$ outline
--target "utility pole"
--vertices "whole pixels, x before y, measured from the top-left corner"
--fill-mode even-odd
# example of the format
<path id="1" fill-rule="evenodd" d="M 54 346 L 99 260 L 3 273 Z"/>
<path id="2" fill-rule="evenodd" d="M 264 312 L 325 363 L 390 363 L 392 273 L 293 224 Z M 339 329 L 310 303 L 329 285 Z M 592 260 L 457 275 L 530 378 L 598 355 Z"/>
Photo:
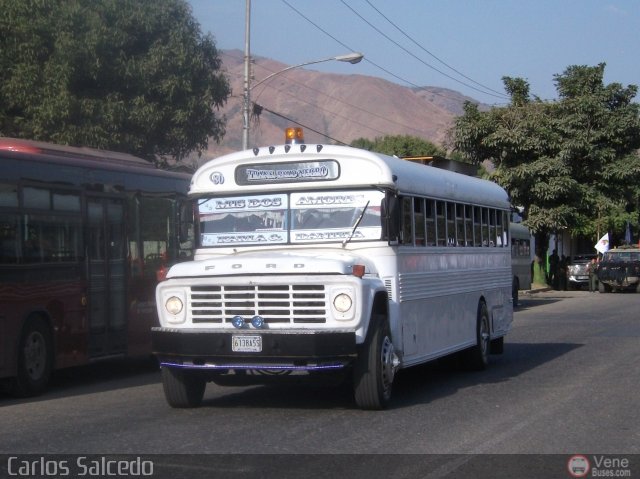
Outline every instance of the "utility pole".
<path id="1" fill-rule="evenodd" d="M 250 20 L 251 0 L 246 0 L 245 29 L 244 67 L 243 101 L 243 124 L 242 147 L 244 151 L 248 148 L 249 140 L 250 103 L 251 60 L 250 53 Z"/>

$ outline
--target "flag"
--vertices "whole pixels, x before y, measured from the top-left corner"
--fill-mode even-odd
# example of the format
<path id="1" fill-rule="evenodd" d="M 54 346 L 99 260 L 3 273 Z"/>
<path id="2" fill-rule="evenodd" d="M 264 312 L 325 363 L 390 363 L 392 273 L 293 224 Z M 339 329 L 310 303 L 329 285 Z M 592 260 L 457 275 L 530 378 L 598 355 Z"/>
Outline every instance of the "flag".
<path id="1" fill-rule="evenodd" d="M 594 247 L 599 253 L 603 254 L 607 251 L 609 250 L 609 236 L 607 231 L 600 239 L 596 244 Z"/>
<path id="2" fill-rule="evenodd" d="M 626 244 L 630 245 L 632 242 L 632 236 L 630 223 L 631 222 L 627 221 L 625 236 L 625 240 Z"/>

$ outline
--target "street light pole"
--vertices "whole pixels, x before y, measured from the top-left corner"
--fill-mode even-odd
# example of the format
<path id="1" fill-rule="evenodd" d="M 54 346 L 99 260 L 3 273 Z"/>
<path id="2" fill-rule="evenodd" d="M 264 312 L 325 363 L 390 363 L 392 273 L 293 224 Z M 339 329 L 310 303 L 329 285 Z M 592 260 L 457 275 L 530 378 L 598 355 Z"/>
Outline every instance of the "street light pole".
<path id="1" fill-rule="evenodd" d="M 250 69 L 250 14 L 251 0 L 246 0 L 245 29 L 244 69 L 243 102 L 243 131 L 242 140 L 243 150 L 248 149 L 249 135 L 250 93 L 250 78 L 251 74 Z"/>
<path id="2" fill-rule="evenodd" d="M 252 89 L 269 80 L 275 76 L 293 69 L 313 64 L 330 61 L 340 61 L 355 64 L 363 60 L 364 54 L 354 52 L 352 53 L 316 60 L 294 65 L 273 73 L 251 86 L 248 72 L 247 53 L 245 53 L 245 74 L 243 112 L 243 149 L 247 149 L 249 140 L 249 127 L 250 93 Z M 245 52 L 248 52 L 248 46 L 246 46 Z M 248 36 L 245 43 L 248 45 Z"/>

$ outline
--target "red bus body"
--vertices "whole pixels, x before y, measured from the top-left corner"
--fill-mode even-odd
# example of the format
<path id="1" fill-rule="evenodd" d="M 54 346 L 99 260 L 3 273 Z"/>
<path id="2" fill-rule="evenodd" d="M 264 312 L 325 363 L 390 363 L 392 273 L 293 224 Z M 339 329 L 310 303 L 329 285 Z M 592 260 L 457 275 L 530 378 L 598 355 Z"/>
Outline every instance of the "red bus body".
<path id="1" fill-rule="evenodd" d="M 186 197 L 191 175 L 157 169 L 145 160 L 128 155 L 92 149 L 67 147 L 34 141 L 0 138 L 0 377 L 22 395 L 37 394 L 45 390 L 51 370 L 86 364 L 97 359 L 150 355 L 150 328 L 157 323 L 154 294 L 158 272 L 175 262 L 190 258 L 192 226 Z"/>

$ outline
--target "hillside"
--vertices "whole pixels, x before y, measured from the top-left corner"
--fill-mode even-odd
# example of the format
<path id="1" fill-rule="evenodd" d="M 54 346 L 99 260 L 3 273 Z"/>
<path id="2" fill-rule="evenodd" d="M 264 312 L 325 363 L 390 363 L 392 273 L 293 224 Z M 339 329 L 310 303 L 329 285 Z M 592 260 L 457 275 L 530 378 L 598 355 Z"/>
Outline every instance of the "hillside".
<path id="1" fill-rule="evenodd" d="M 295 124 L 268 111 L 270 110 L 300 123 L 305 127 L 305 138 L 308 143 L 349 143 L 359 137 L 373 139 L 378 136 L 401 134 L 417 136 L 441 145 L 454 118 L 460 114 L 463 102 L 471 99 L 451 90 L 432 87 L 413 89 L 374 77 L 352 74 L 339 74 L 323 73 L 307 69 L 295 69 L 276 76 L 252 90 L 251 100 L 265 107 L 258 119 L 253 119 L 251 124 L 250 147 L 282 143 L 284 128 Z M 204 156 L 208 158 L 241 149 L 242 128 L 243 54 L 237 50 L 222 52 L 223 68 L 230 81 L 233 93 L 221 113 L 227 118 L 226 135 L 220 144 L 210 143 L 208 152 Z M 256 58 L 253 67 L 254 84 L 274 72 L 284 69 L 289 65 L 265 58 Z"/>

